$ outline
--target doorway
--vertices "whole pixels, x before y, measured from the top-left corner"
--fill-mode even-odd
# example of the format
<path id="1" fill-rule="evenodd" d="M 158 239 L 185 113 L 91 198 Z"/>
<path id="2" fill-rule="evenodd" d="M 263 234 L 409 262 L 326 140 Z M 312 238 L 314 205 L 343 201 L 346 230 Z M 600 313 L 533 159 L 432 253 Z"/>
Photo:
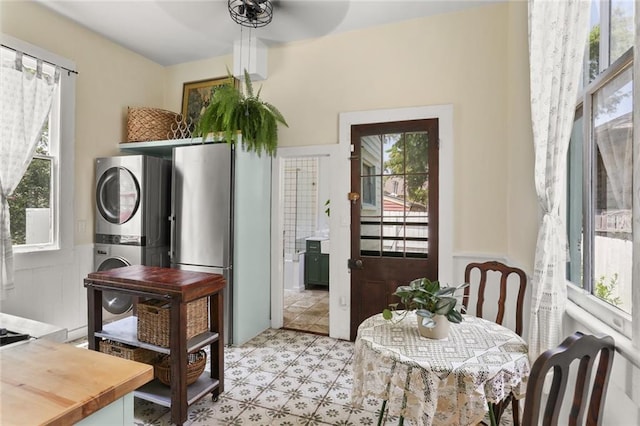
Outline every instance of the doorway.
<path id="1" fill-rule="evenodd" d="M 399 285 L 403 285 L 416 278 L 427 277 L 433 280 L 438 279 L 438 165 L 438 119 L 433 119 L 416 120 L 358 125 L 352 126 L 351 137 L 353 152 L 351 167 L 351 231 L 351 338 L 355 339 L 358 325 L 365 319 L 380 312 L 392 302 L 391 295 Z"/>
<path id="2" fill-rule="evenodd" d="M 329 335 L 329 254 L 330 236 L 328 219 L 330 212 L 328 173 L 328 156 L 286 157 L 282 163 L 281 175 L 284 181 L 283 238 L 284 255 L 283 260 L 283 277 L 284 285 L 283 308 L 283 328 L 311 332 L 325 335 Z"/>
<path id="3" fill-rule="evenodd" d="M 272 209 L 272 226 L 271 311 L 271 327 L 280 329 L 283 325 L 283 256 L 284 250 L 281 237 L 283 233 L 282 212 L 284 208 L 284 191 L 283 178 L 280 174 L 283 158 L 324 154 L 330 158 L 330 193 L 331 205 L 329 222 L 331 235 L 330 252 L 330 337 L 348 340 L 351 335 L 351 296 L 350 271 L 347 267 L 347 261 L 350 257 L 350 219 L 351 203 L 346 195 L 350 192 L 351 134 L 353 125 L 437 118 L 439 126 L 439 175 L 440 191 L 439 198 L 438 277 L 441 282 L 453 283 L 454 175 L 454 125 L 452 105 L 435 105 L 431 106 L 346 112 L 339 115 L 338 144 L 281 147 L 273 164 Z"/>
<path id="4" fill-rule="evenodd" d="M 347 268 L 347 261 L 351 256 L 351 235 L 350 230 L 352 202 L 347 199 L 347 193 L 351 192 L 350 172 L 355 148 L 352 144 L 352 132 L 356 126 L 364 124 L 431 119 L 438 119 L 438 176 L 439 186 L 438 209 L 438 280 L 449 284 L 453 279 L 454 201 L 454 111 L 452 105 L 434 105 L 429 106 L 349 112 L 340 114 L 339 127 L 339 152 L 336 158 L 346 160 L 345 166 L 337 164 L 334 172 L 335 198 L 345 200 L 338 204 L 333 202 L 331 220 L 336 230 L 332 239 L 332 268 L 336 261 L 336 267 L 332 269 L 332 301 L 331 308 L 336 307 L 331 316 L 332 336 L 347 339 L 353 338 L 357 332 L 357 326 L 352 325 L 351 308 L 353 304 L 351 288 L 351 274 L 353 270 Z"/>

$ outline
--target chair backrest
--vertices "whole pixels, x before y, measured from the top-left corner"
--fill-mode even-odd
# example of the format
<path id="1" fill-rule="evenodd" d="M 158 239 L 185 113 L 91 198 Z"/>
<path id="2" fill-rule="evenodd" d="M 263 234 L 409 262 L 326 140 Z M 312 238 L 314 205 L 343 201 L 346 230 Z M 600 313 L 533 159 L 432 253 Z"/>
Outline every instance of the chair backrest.
<path id="1" fill-rule="evenodd" d="M 607 388 L 615 350 L 615 344 L 612 337 L 604 335 L 594 336 L 577 332 L 564 340 L 557 348 L 549 350 L 540 355 L 534 363 L 528 380 L 522 426 L 539 425 L 542 392 L 547 374 L 553 368 L 553 379 L 542 419 L 542 425 L 556 426 L 567 386 L 571 362 L 580 359 L 578 370 L 575 375 L 576 385 L 570 410 L 568 423 L 562 424 L 595 426 L 601 424 L 600 414 L 603 410 Z M 598 354 L 600 355 L 595 377 L 592 381 L 592 370 Z"/>
<path id="2" fill-rule="evenodd" d="M 471 274 L 474 269 L 478 269 L 480 273 L 480 279 L 477 292 L 476 317 L 483 317 L 483 309 L 485 289 L 487 282 L 487 272 L 492 271 L 497 271 L 500 275 L 500 293 L 498 303 L 498 310 L 495 322 L 502 325 L 505 311 L 505 301 L 507 297 L 507 285 L 508 279 L 511 274 L 515 274 L 520 279 L 516 282 L 519 284 L 517 296 L 516 309 L 516 333 L 522 337 L 523 321 L 523 304 L 527 281 L 526 274 L 520 268 L 511 267 L 496 261 L 489 261 L 482 263 L 471 263 L 466 266 L 465 271 L 465 283 L 471 283 Z M 467 286 L 464 291 L 464 295 L 463 304 L 468 308 L 469 298 L 471 286 Z"/>

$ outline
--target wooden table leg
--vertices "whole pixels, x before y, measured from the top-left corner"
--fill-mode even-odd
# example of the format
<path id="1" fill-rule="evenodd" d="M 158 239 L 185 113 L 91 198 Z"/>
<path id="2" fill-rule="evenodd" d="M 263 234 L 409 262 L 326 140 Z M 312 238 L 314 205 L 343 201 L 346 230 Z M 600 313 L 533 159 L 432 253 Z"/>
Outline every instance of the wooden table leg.
<path id="1" fill-rule="evenodd" d="M 95 332 L 102 329 L 102 291 L 96 289 L 88 285 L 87 290 L 88 329 L 87 332 L 88 348 L 91 350 L 99 350 L 99 344 L 100 338 L 95 336 Z"/>
<path id="2" fill-rule="evenodd" d="M 171 379 L 171 418 L 172 422 L 178 425 L 182 425 L 187 419 L 187 387 L 186 383 L 187 361 L 187 342 L 186 335 L 187 309 L 186 304 L 177 298 L 171 299 L 170 326 L 170 357 Z"/>
<path id="3" fill-rule="evenodd" d="M 210 321 L 211 331 L 217 332 L 219 336 L 218 340 L 210 345 L 210 363 L 211 377 L 219 380 L 219 386 L 211 392 L 215 401 L 224 390 L 224 330 L 223 323 L 224 313 L 223 294 L 221 290 L 220 292 L 210 296 L 209 304 L 210 312 Z"/>

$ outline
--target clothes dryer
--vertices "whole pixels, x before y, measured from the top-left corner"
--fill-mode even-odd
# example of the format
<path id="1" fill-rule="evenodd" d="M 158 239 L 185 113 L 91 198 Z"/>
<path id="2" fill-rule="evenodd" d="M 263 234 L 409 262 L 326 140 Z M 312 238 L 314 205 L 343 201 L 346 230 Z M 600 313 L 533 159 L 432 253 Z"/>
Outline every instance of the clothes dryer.
<path id="1" fill-rule="evenodd" d="M 106 244 L 95 244 L 94 257 L 94 267 L 95 271 L 103 271 L 126 266 L 144 264 L 142 265 L 169 267 L 168 250 L 168 246 L 158 247 L 146 247 L 126 245 Z M 111 291 L 104 291 L 102 293 L 103 321 L 112 321 L 123 318 L 132 314 L 135 301 L 133 296 Z"/>
<path id="2" fill-rule="evenodd" d="M 165 246 L 169 243 L 169 229 L 171 165 L 169 160 L 142 155 L 131 155 L 100 158 L 96 158 L 96 218 L 95 231 L 97 244 L 115 244 L 152 247 Z"/>

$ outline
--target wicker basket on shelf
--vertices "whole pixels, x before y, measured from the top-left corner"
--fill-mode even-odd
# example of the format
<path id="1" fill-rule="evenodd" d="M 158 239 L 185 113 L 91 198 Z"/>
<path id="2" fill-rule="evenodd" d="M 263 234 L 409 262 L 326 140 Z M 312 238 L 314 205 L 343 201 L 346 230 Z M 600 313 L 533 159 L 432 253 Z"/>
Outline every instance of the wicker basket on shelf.
<path id="1" fill-rule="evenodd" d="M 139 301 L 137 305 L 137 337 L 139 341 L 149 343 L 163 347 L 169 347 L 170 343 L 170 303 L 164 300 L 153 299 L 145 301 Z M 208 298 L 204 297 L 193 301 L 187 304 L 187 322 L 186 339 L 189 339 L 208 330 Z"/>
<path id="2" fill-rule="evenodd" d="M 113 341 L 107 340 L 101 340 L 99 343 L 99 348 L 100 352 L 110 355 L 125 359 L 153 365 L 159 355 L 155 352 L 142 348 L 136 347 Z"/>
<path id="3" fill-rule="evenodd" d="M 190 385 L 195 382 L 205 369 L 207 356 L 205 350 L 201 350 L 194 353 L 188 354 L 188 358 L 186 380 L 187 385 Z M 162 383 L 169 386 L 171 382 L 170 355 L 162 355 L 154 366 L 154 373 L 156 378 Z"/>
<path id="4" fill-rule="evenodd" d="M 135 142 L 161 140 L 173 139 L 174 137 L 172 126 L 181 121 L 181 115 L 174 112 L 156 108 L 144 107 L 129 107 L 127 121 L 127 142 Z"/>

